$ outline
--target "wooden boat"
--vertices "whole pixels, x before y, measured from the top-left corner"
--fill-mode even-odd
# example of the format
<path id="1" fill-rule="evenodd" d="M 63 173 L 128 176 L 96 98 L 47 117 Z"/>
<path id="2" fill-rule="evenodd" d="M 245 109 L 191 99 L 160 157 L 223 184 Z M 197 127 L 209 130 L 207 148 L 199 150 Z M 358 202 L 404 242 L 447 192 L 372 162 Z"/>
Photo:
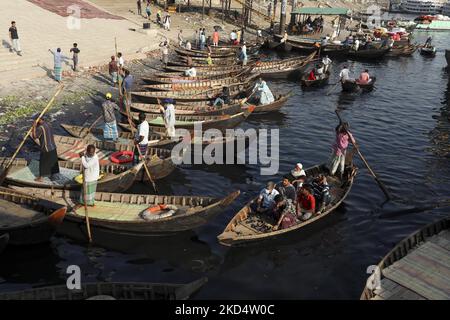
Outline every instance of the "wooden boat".
<path id="1" fill-rule="evenodd" d="M 186 102 L 199 101 L 208 100 L 208 101 L 213 99 L 219 94 L 223 93 L 223 87 L 219 86 L 217 89 L 201 90 L 182 91 L 170 92 L 166 91 L 162 92 L 149 92 L 145 91 L 135 92 L 131 92 L 133 98 L 141 102 L 150 103 L 158 103 L 158 101 L 166 98 L 170 98 L 177 101 Z M 243 83 L 239 84 L 233 84 L 228 86 L 230 90 L 230 97 L 235 98 L 240 95 L 249 93 L 253 87 L 253 83 Z"/>
<path id="2" fill-rule="evenodd" d="M 68 289 L 66 284 L 62 285 L 35 288 L 14 292 L 8 292 L 0 293 L 0 300 L 186 300 L 195 293 L 207 282 L 207 278 L 202 278 L 187 284 L 180 284 L 133 282 L 108 282 L 86 283 L 81 283 L 81 289 Z"/>
<path id="3" fill-rule="evenodd" d="M 9 234 L 7 233 L 3 233 L 5 234 L 0 234 L 0 255 L 3 252 L 7 245 L 9 241 Z"/>
<path id="4" fill-rule="evenodd" d="M 242 72 L 245 68 L 241 65 L 235 65 L 221 66 L 213 65 L 211 66 L 196 66 L 197 76 L 206 75 L 216 74 L 219 72 Z M 190 68 L 186 66 L 166 66 L 163 68 L 167 71 L 179 72 L 183 72 Z"/>
<path id="5" fill-rule="evenodd" d="M 360 299 L 363 300 L 450 300 L 450 290 L 449 286 L 450 276 L 450 218 L 447 217 L 436 222 L 430 224 L 420 229 L 401 241 L 379 262 L 375 271 L 368 279 Z"/>
<path id="6" fill-rule="evenodd" d="M 109 144 L 103 141 L 98 141 L 88 142 L 82 139 L 78 138 L 64 136 L 54 135 L 55 143 L 57 147 L 58 157 L 62 160 L 74 162 L 80 162 L 79 152 L 84 151 L 89 143 L 96 146 L 96 152 L 99 159 L 100 165 L 107 165 L 112 164 L 110 158 L 113 153 L 117 151 L 132 151 L 135 147 L 131 144 L 127 144 L 117 143 Z M 146 160 L 146 164 L 149 170 L 153 180 L 161 179 L 166 177 L 174 171 L 175 167 L 171 157 L 171 151 L 166 149 L 156 148 L 148 148 Z M 135 180 L 140 180 L 148 182 L 148 178 L 145 172 L 142 168 L 137 175 Z M 133 166 L 130 164 L 126 164 L 126 166 Z"/>
<path id="7" fill-rule="evenodd" d="M 233 99 L 234 104 L 226 105 L 218 108 L 204 104 L 202 105 L 176 105 L 175 112 L 176 115 L 208 116 L 223 115 L 230 115 L 235 114 L 241 111 L 241 107 L 238 100 L 234 101 Z M 132 103 L 130 108 L 136 111 L 148 113 L 153 114 L 161 114 L 160 109 L 159 110 L 160 105 L 154 104 Z"/>
<path id="8" fill-rule="evenodd" d="M 314 214 L 311 218 L 305 221 L 301 221 L 291 227 L 274 231 L 272 227 L 275 222 L 272 218 L 267 215 L 256 214 L 251 210 L 250 206 L 254 200 L 251 201 L 246 205 L 233 217 L 224 230 L 217 238 L 220 243 L 227 246 L 231 246 L 240 245 L 253 242 L 267 240 L 298 230 L 321 219 L 334 212 L 346 198 L 353 184 L 353 180 L 357 170 L 349 159 L 345 171 L 345 180 L 341 181 L 327 175 L 327 179 L 331 187 L 330 190 L 332 198 L 330 203 L 323 212 Z M 307 169 L 306 172 L 308 178 L 313 178 L 320 174 L 328 175 L 328 170 L 324 164 Z"/>
<path id="9" fill-rule="evenodd" d="M 248 76 L 242 77 L 238 77 L 226 78 L 218 80 L 207 80 L 195 82 L 178 83 L 145 85 L 141 86 L 143 89 L 151 91 L 188 91 L 209 90 L 215 88 L 223 89 L 223 87 L 229 87 L 231 90 L 233 86 L 239 86 L 250 83 L 255 81 L 259 74 L 253 74 Z"/>
<path id="10" fill-rule="evenodd" d="M 243 77 L 247 76 L 250 72 L 250 68 L 242 69 L 239 71 L 226 72 L 218 71 L 219 72 L 214 71 L 202 73 L 202 76 L 190 77 L 185 76 L 184 72 L 174 72 L 160 73 L 150 76 L 146 76 L 141 78 L 145 83 L 150 84 L 162 84 L 164 83 L 169 84 L 188 83 L 192 83 L 215 80 L 218 81 L 225 80 L 239 76 Z"/>
<path id="11" fill-rule="evenodd" d="M 446 49 L 448 50 L 445 50 L 445 57 L 447 62 L 447 66 L 450 66 L 450 49 Z"/>
<path id="12" fill-rule="evenodd" d="M 390 50 L 390 48 L 387 48 L 383 47 L 381 48 L 365 49 L 361 49 L 357 51 L 351 50 L 348 52 L 347 56 L 350 58 L 355 59 L 374 60 L 383 58 Z"/>
<path id="13" fill-rule="evenodd" d="M 254 106 L 254 110 L 252 114 L 252 115 L 257 114 L 262 114 L 272 112 L 279 111 L 286 102 L 288 99 L 292 94 L 292 92 L 288 92 L 290 93 L 280 95 L 277 97 L 275 101 L 269 104 L 263 105 L 257 105 L 247 104 L 242 107 L 242 110 L 246 110 L 249 106 Z"/>
<path id="14" fill-rule="evenodd" d="M 216 64 L 224 64 L 233 63 L 237 60 L 238 60 L 236 55 L 232 55 L 232 56 L 211 58 L 213 65 Z M 195 63 L 207 65 L 207 57 L 190 57 L 190 61 L 191 59 L 193 63 Z M 188 62 L 188 57 L 184 56 L 181 56 L 177 57 L 178 61 Z"/>
<path id="15" fill-rule="evenodd" d="M 305 87 L 321 87 L 327 84 L 330 76 L 330 72 L 327 71 L 324 75 L 324 76 L 325 77 L 314 80 L 308 80 L 308 74 L 303 75 L 301 81 L 301 85 Z"/>
<path id="16" fill-rule="evenodd" d="M 436 55 L 436 49 L 435 47 L 431 47 L 425 48 L 427 47 L 422 47 L 420 50 L 420 54 L 424 56 L 433 57 Z"/>
<path id="17" fill-rule="evenodd" d="M 221 67 L 225 67 L 231 65 L 238 65 L 238 59 L 231 60 L 229 59 L 224 60 L 221 59 L 217 60 L 213 60 L 213 64 L 209 66 L 206 60 L 193 60 L 191 66 L 196 67 L 206 67 L 210 66 L 212 67 L 216 66 Z M 179 60 L 169 60 L 168 62 L 168 66 L 188 66 L 186 60 L 181 59 Z"/>
<path id="18" fill-rule="evenodd" d="M 129 194 L 96 192 L 95 197 L 95 207 L 89 208 L 89 218 L 93 234 L 95 234 L 96 228 L 136 235 L 168 235 L 197 228 L 213 218 L 221 212 L 237 198 L 240 192 L 234 191 L 220 199 L 211 197 L 187 196 L 159 195 Z M 84 230 L 85 226 L 84 208 L 73 209 L 78 200 L 80 195 L 78 191 L 71 191 L 30 188 L 19 188 L 23 192 L 40 196 L 67 205 L 70 209 L 66 217 L 66 223 L 74 223 Z M 147 220 L 142 217 L 142 213 L 149 208 L 168 204 L 176 212 L 160 216 L 156 212 L 153 219 Z"/>
<path id="19" fill-rule="evenodd" d="M 108 141 L 103 139 L 103 128 L 93 128 L 88 132 L 88 128 L 80 126 L 71 125 L 67 124 L 61 124 L 62 128 L 73 137 L 80 138 L 84 140 L 89 143 L 93 143 L 95 145 L 96 142 L 102 142 L 108 146 L 108 148 L 116 149 L 120 149 L 120 144 L 127 143 L 130 139 L 134 139 L 133 133 L 129 132 L 119 132 L 119 137 L 116 146 L 116 143 L 112 141 Z M 151 132 L 148 137 L 149 141 L 149 147 L 158 148 L 169 148 L 173 145 L 174 141 L 165 136 L 165 131 L 157 127 L 150 127 Z M 102 143 L 101 145 L 96 144 L 100 147 L 103 147 Z"/>
<path id="20" fill-rule="evenodd" d="M 174 50 L 178 55 L 183 56 L 197 57 L 206 58 L 208 55 L 209 51 L 193 50 L 188 50 L 184 48 L 178 47 L 174 47 Z M 212 58 L 232 57 L 236 57 L 236 50 L 221 50 L 219 51 L 214 51 L 210 53 Z"/>
<path id="21" fill-rule="evenodd" d="M 325 46 L 320 48 L 320 54 L 321 56 L 325 56 L 327 55 L 333 57 L 342 57 L 347 55 L 350 50 L 350 47 L 341 45 L 329 44 Z"/>
<path id="22" fill-rule="evenodd" d="M 344 92 L 355 92 L 359 90 L 360 89 L 364 91 L 369 91 L 373 90 L 375 82 L 376 82 L 376 77 L 370 77 L 371 81 L 367 84 L 359 84 L 355 81 L 351 81 L 341 82 L 342 90 Z"/>
<path id="23" fill-rule="evenodd" d="M 292 78 L 299 77 L 308 65 L 315 57 L 315 51 L 308 56 L 303 58 L 297 58 L 285 60 L 266 62 L 262 62 L 258 64 L 253 68 L 252 72 L 259 73 L 262 77 L 267 79 Z"/>
<path id="24" fill-rule="evenodd" d="M 391 48 L 391 50 L 385 55 L 388 57 L 395 57 L 406 56 L 410 56 L 416 51 L 418 47 L 415 45 L 408 45 L 404 46 L 400 46 Z"/>
<path id="25" fill-rule="evenodd" d="M 47 242 L 54 233 L 56 228 L 61 224 L 66 214 L 67 207 L 63 205 L 24 193 L 8 188 L 0 187 L 0 234 L 8 233 L 8 243 L 12 245 L 29 245 Z"/>
<path id="26" fill-rule="evenodd" d="M 39 161 L 35 160 L 28 161 L 21 158 L 16 158 L 13 162 L 5 181 L 9 184 L 19 186 L 77 190 L 81 189 L 81 184 L 75 181 L 75 177 L 80 176 L 81 166 L 81 162 L 59 161 L 60 172 L 56 180 L 45 179 L 41 182 L 35 181 L 35 179 L 39 174 Z M 114 192 L 123 192 L 129 189 L 133 184 L 139 171 L 142 170 L 143 162 L 131 167 L 112 164 L 100 166 L 101 177 L 98 181 L 97 188 L 98 191 Z M 9 162 L 10 158 L 0 158 L 0 170 L 3 172 L 5 164 Z"/>
<path id="27" fill-rule="evenodd" d="M 255 107 L 251 106 L 245 110 L 233 115 L 211 116 L 196 116 L 176 115 L 175 126 L 176 129 L 186 129 L 192 132 L 196 126 L 201 125 L 201 130 L 204 131 L 210 129 L 216 129 L 223 130 L 236 127 L 238 125 L 242 122 L 254 111 Z M 165 127 L 164 121 L 161 115 L 153 114 L 147 114 L 147 120 L 150 126 L 154 126 Z M 134 121 L 138 122 L 138 113 L 134 112 L 131 112 L 131 116 Z"/>

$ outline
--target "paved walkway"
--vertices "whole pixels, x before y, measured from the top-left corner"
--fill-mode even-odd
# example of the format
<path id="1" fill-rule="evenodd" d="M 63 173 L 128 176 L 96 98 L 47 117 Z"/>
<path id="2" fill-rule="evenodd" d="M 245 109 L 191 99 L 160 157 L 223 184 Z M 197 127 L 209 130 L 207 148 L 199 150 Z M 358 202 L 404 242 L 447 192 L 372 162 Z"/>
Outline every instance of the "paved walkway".
<path id="1" fill-rule="evenodd" d="M 95 18 L 91 19 L 80 19 L 80 29 L 68 29 L 68 18 L 57 15 L 25 0 L 2 0 L 2 10 L 0 10 L 0 21 L 3 21 L 2 44 L 0 48 L 0 71 L 2 75 L 0 79 L 0 85 L 24 79 L 30 79 L 40 76 L 51 75 L 53 67 L 53 57 L 48 50 L 60 47 L 65 55 L 70 56 L 69 52 L 73 42 L 77 42 L 80 50 L 79 60 L 80 67 L 106 64 L 114 53 L 114 38 L 117 38 L 119 51 L 123 52 L 125 59 L 139 58 L 144 56 L 143 52 L 155 49 L 159 43 L 155 34 L 149 35 L 129 30 L 130 28 L 139 29 L 138 25 L 128 20 L 106 19 Z M 16 21 L 23 54 L 21 57 L 14 53 L 9 52 L 9 38 L 8 29 L 12 20 Z M 70 70 L 71 60 L 63 69 Z"/>

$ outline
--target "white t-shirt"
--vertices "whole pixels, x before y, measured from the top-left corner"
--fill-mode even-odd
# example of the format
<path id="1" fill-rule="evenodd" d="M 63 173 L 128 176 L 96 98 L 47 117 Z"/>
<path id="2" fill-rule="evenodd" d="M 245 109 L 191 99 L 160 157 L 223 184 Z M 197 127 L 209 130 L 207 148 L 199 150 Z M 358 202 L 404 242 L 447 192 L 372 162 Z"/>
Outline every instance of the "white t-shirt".
<path id="1" fill-rule="evenodd" d="M 340 76 L 339 74 L 341 80 L 344 81 L 348 80 L 349 78 L 349 69 L 344 69 L 340 72 Z"/>
<path id="2" fill-rule="evenodd" d="M 90 182 L 97 181 L 99 178 L 100 171 L 99 166 L 99 160 L 97 155 L 96 153 L 93 157 L 89 157 L 85 156 L 81 157 L 81 161 L 83 166 L 85 169 L 85 180 L 86 182 Z"/>
<path id="3" fill-rule="evenodd" d="M 119 67 L 123 67 L 124 65 L 124 61 L 123 57 L 120 57 L 118 61 L 118 63 Z"/>
<path id="4" fill-rule="evenodd" d="M 236 40 L 237 38 L 237 34 L 235 32 L 231 32 L 230 35 L 230 39 L 232 40 Z"/>
<path id="5" fill-rule="evenodd" d="M 142 141 L 138 144 L 143 145 L 147 145 L 148 143 L 149 129 L 149 125 L 147 121 L 145 120 L 140 124 L 138 126 L 136 135 L 136 139 L 139 139 L 140 135 L 144 137 Z"/>

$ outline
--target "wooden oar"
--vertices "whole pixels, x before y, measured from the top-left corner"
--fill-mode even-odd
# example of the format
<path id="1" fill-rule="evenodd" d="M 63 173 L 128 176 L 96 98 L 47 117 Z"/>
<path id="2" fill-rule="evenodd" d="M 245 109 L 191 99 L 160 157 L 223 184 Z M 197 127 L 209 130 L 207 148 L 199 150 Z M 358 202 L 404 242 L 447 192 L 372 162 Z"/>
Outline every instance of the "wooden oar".
<path id="1" fill-rule="evenodd" d="M 146 159 L 145 158 L 144 159 L 140 150 L 139 145 L 138 145 L 134 147 L 137 148 L 140 158 L 143 158 L 143 160 L 144 168 L 148 177 L 151 182 L 154 189 L 157 194 L 158 192 L 158 191 L 155 183 L 151 175 L 146 163 Z"/>
<path id="2" fill-rule="evenodd" d="M 93 242 L 92 241 L 91 231 L 90 226 L 88 210 L 87 203 L 87 197 L 86 193 L 87 191 L 86 174 L 86 170 L 82 164 L 83 171 L 82 169 L 83 179 L 83 198 L 85 215 L 85 219 L 87 228 L 88 236 L 89 243 Z"/>
<path id="3" fill-rule="evenodd" d="M 446 200 L 431 204 L 427 204 L 423 206 L 400 210 L 386 212 L 380 215 L 379 218 L 382 219 L 386 219 L 393 218 L 409 214 L 417 213 L 431 210 L 437 208 L 450 207 L 450 200 Z"/>
<path id="4" fill-rule="evenodd" d="M 83 139 L 88 136 L 90 132 L 95 125 L 103 116 L 104 115 L 100 115 L 92 124 L 88 129 L 85 135 L 82 137 Z"/>
<path id="5" fill-rule="evenodd" d="M 35 123 L 37 124 L 39 121 L 48 110 L 51 106 L 64 87 L 64 86 L 65 85 L 61 84 L 56 92 L 43 110 L 30 128 L 27 132 L 21 143 L 20 143 L 12 157 L 10 159 L 2 173 L 0 177 L 0 185 L 2 185 L 6 177 L 13 162 L 17 156 L 24 144 L 27 139 L 31 133 L 33 129 Z"/>
<path id="6" fill-rule="evenodd" d="M 362 154 L 357 144 L 355 142 L 354 146 L 359 156 L 365 165 L 369 172 L 375 180 L 385 195 L 388 200 L 392 199 L 387 189 L 384 185 L 383 183 L 378 177 L 374 171 L 373 171 L 363 155 Z M 341 124 L 343 123 L 342 119 L 339 114 L 339 113 L 336 109 L 335 112 L 338 117 Z"/>

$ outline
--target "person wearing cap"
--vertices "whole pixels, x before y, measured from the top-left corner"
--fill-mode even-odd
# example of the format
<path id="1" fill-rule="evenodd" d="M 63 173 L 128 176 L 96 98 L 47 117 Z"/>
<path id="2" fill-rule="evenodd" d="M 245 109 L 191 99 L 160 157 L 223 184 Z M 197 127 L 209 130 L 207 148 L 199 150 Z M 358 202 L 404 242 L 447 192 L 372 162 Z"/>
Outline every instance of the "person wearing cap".
<path id="1" fill-rule="evenodd" d="M 275 206 L 275 202 L 274 200 L 275 196 L 279 194 L 279 193 L 275 188 L 275 184 L 271 181 L 269 181 L 264 189 L 262 189 L 256 201 L 253 206 L 253 210 L 254 210 L 259 213 L 271 213 Z"/>
<path id="2" fill-rule="evenodd" d="M 134 142 L 135 146 L 135 163 L 139 162 L 140 158 L 139 151 L 141 155 L 145 158 L 145 157 L 147 153 L 148 146 L 149 126 L 148 122 L 146 120 L 146 115 L 144 112 L 140 112 L 139 115 L 139 122 L 135 136 Z M 137 148 L 140 148 L 138 152 Z"/>
<path id="3" fill-rule="evenodd" d="M 275 226 L 273 228 L 274 231 L 281 229 L 285 229 L 290 227 L 296 224 L 298 220 L 296 216 L 296 208 L 292 200 L 283 196 L 279 194 L 274 197 L 275 206 L 274 211 L 274 218 L 276 222 Z"/>
<path id="4" fill-rule="evenodd" d="M 109 63 L 109 74 L 110 74 L 113 85 L 115 87 L 118 82 L 118 65 L 115 59 L 115 56 L 111 56 L 111 60 Z"/>
<path id="5" fill-rule="evenodd" d="M 160 106 L 160 111 L 163 115 L 164 122 L 166 129 L 166 133 L 170 138 L 174 138 L 175 136 L 175 106 L 174 108 L 175 101 L 172 99 L 164 99 L 163 102 L 163 106 Z"/>
<path id="6" fill-rule="evenodd" d="M 50 179 L 53 179 L 55 175 L 59 173 L 60 171 L 59 167 L 57 151 L 52 129 L 48 123 L 43 119 L 41 117 L 39 121 L 34 121 L 32 129 L 31 136 L 34 140 L 39 140 L 40 151 L 39 170 L 39 176 L 34 180 L 38 182 L 43 181 L 44 177 L 50 177 Z M 34 116 L 32 120 L 37 120 L 38 116 Z"/>
<path id="7" fill-rule="evenodd" d="M 291 182 L 298 191 L 302 186 L 306 179 L 306 173 L 303 169 L 303 165 L 301 163 L 297 163 L 295 168 L 292 171 L 291 169 L 291 174 L 293 178 Z"/>
<path id="8" fill-rule="evenodd" d="M 109 91 L 106 95 L 106 100 L 102 104 L 104 124 L 103 136 L 105 140 L 110 140 L 117 141 L 118 135 L 117 124 L 115 114 L 115 110 L 120 111 L 120 109 L 117 104 L 111 101 L 112 95 Z"/>

